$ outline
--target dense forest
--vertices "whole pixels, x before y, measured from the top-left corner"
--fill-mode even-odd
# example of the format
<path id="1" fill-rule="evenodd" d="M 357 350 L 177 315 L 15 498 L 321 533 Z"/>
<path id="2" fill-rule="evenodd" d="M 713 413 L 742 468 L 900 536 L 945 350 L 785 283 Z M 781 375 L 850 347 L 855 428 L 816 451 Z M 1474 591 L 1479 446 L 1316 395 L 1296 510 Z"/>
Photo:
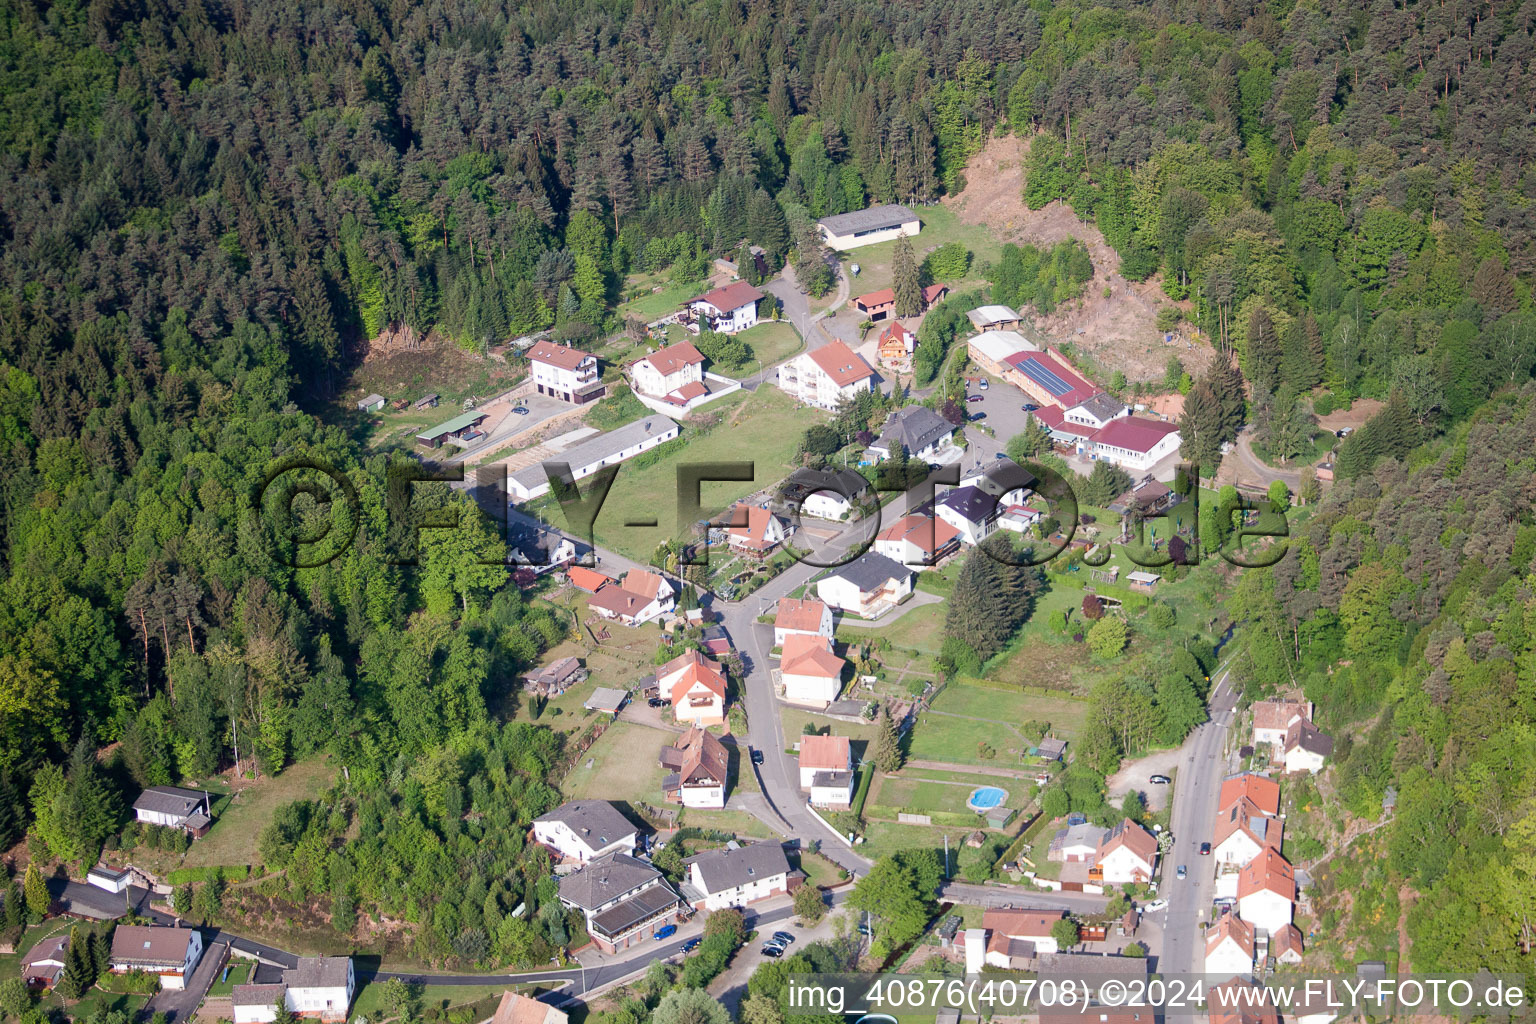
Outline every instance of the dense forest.
<path id="1" fill-rule="evenodd" d="M 927 203 L 962 187 L 965 162 L 992 132 L 1029 136 L 1027 202 L 1064 199 L 1103 230 L 1130 278 L 1151 277 L 1236 359 L 1192 383 L 1185 420 L 1188 451 L 1206 463 L 1248 418 L 1277 455 L 1296 448 L 1317 403 L 1375 397 L 1387 406 L 1339 451 L 1339 486 L 1290 562 L 1245 577 L 1237 605 L 1275 637 L 1253 653 L 1257 687 L 1304 674 L 1335 728 L 1365 730 L 1340 760 L 1344 795 L 1362 809 L 1392 779 L 1416 806 L 1391 828 L 1393 876 L 1424 894 L 1410 918 L 1417 968 L 1530 962 L 1530 750 L 1517 738 L 1530 724 L 1528 397 L 1487 399 L 1528 379 L 1536 359 L 1532 305 L 1536 6 L 1443 0 L 1163 2 L 680 3 L 430 4 L 10 0 L 0 7 L 0 560 L 0 838 L 12 842 L 35 820 L 42 854 L 86 858 L 117 826 L 116 792 L 244 764 L 268 772 L 324 748 L 350 769 L 346 808 L 312 808 L 272 850 L 293 863 L 293 885 L 408 915 L 428 912 L 363 872 L 465 882 L 481 906 L 448 908 L 426 955 L 476 960 L 526 941 L 499 917 L 519 893 L 486 884 L 518 851 L 477 854 L 448 808 L 516 824 L 545 808 L 545 742 L 490 722 L 498 686 L 566 633 L 570 624 L 525 604 L 481 558 L 495 539 L 472 530 L 423 534 L 419 570 L 387 561 L 386 458 L 360 459 L 353 429 L 331 406 L 370 338 L 398 324 L 474 347 L 544 326 L 575 339 L 611 329 L 624 275 L 762 245 L 775 268 L 815 247 L 810 219 L 879 202 Z M 329 565 L 295 569 L 252 496 L 272 461 L 301 452 L 353 474 L 363 502 L 356 543 Z M 1019 299 L 1053 303 L 1070 294 L 1082 259 L 1065 249 L 1009 267 Z M 353 823 L 365 838 L 333 863 L 317 851 Z M 1326 677 L 1316 666 L 1347 650 L 1352 670 Z M 461 497 L 421 487 L 423 504 L 461 505 Z M 488 763 L 497 784 L 463 788 Z M 101 768 L 89 748 L 121 741 Z"/>

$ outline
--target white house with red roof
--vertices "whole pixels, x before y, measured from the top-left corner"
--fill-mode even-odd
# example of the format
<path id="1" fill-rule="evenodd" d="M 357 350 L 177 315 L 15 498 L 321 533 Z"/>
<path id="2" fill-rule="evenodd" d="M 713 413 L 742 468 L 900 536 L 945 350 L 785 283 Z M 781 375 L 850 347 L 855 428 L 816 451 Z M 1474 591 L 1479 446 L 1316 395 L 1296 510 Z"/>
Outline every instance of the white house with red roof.
<path id="1" fill-rule="evenodd" d="M 1239 871 L 1237 890 L 1237 905 L 1242 918 L 1266 935 L 1277 933 L 1292 921 L 1296 890 L 1294 872 L 1290 864 L 1277 850 L 1268 849 Z"/>
<path id="2" fill-rule="evenodd" d="M 677 720 L 702 725 L 720 724 L 725 719 L 726 680 L 723 672 L 717 663 L 693 649 L 666 663 L 657 673 L 658 695 L 671 702 Z"/>
<path id="3" fill-rule="evenodd" d="M 532 378 L 538 393 L 572 404 L 584 404 L 604 396 L 605 388 L 601 380 L 597 357 L 584 351 L 542 339 L 528 350 Z"/>
<path id="4" fill-rule="evenodd" d="M 634 389 L 641 394 L 663 399 L 691 384 L 702 386 L 705 358 L 691 342 L 682 341 L 661 348 L 631 364 L 630 373 Z"/>
<path id="5" fill-rule="evenodd" d="M 878 534 L 873 545 L 876 552 L 894 561 L 919 571 L 930 568 L 960 549 L 960 531 L 946 519 L 915 514 L 910 514 L 900 518 Z"/>
<path id="6" fill-rule="evenodd" d="M 832 643 L 827 637 L 797 633 L 787 636 L 782 647 L 779 670 L 783 699 L 787 702 L 816 707 L 825 707 L 837 698 L 840 692 L 846 661 L 834 653 Z"/>
<path id="7" fill-rule="evenodd" d="M 1177 425 L 1173 423 L 1136 417 L 1125 417 L 1112 420 L 1091 435 L 1093 457 L 1098 460 L 1109 461 L 1129 471 L 1146 471 L 1178 451 L 1181 441 Z"/>
<path id="8" fill-rule="evenodd" d="M 834 634 L 834 622 L 831 608 L 824 602 L 810 598 L 802 599 L 783 597 L 777 602 L 774 626 L 774 645 L 782 648 L 787 637 L 794 635 L 820 636 L 830 640 Z"/>
<path id="9" fill-rule="evenodd" d="M 1095 859 L 1096 872 L 1105 884 L 1145 883 L 1151 880 L 1157 856 L 1157 842 L 1154 836 L 1141 826 L 1127 818 L 1111 829 L 1100 843 Z"/>
<path id="10" fill-rule="evenodd" d="M 1213 854 L 1218 865 L 1245 866 L 1267 849 L 1281 849 L 1283 824 L 1278 816 L 1279 786 L 1273 780 L 1250 773 L 1243 773 L 1224 781 L 1220 791 L 1214 834 Z"/>
<path id="11" fill-rule="evenodd" d="M 986 940 L 984 963 L 1003 968 L 1028 968 L 1037 955 L 1059 952 L 1059 946 L 1052 934 L 1052 927 L 1065 916 L 1061 910 L 988 909 L 983 912 L 982 930 Z"/>
<path id="12" fill-rule="evenodd" d="M 861 358 L 840 341 L 834 341 L 811 352 L 802 353 L 778 367 L 779 387 L 792 397 L 805 404 L 833 411 L 860 393 L 874 390 L 876 372 Z"/>
<path id="13" fill-rule="evenodd" d="M 807 791 L 809 801 L 813 806 L 842 809 L 851 805 L 855 778 L 850 743 L 847 737 L 813 735 L 803 737 L 800 744 L 798 763 L 801 789 Z"/>
<path id="14" fill-rule="evenodd" d="M 1253 926 L 1236 915 L 1227 912 L 1206 932 L 1204 967 L 1205 972 L 1223 981 L 1252 975 L 1255 953 L 1255 935 Z"/>
<path id="15" fill-rule="evenodd" d="M 729 546 L 733 552 L 752 558 L 766 558 L 787 539 L 789 527 L 784 519 L 759 506 L 737 504 L 731 511 L 727 537 Z"/>
<path id="16" fill-rule="evenodd" d="M 610 581 L 598 584 L 588 602 L 589 608 L 598 615 L 631 626 L 637 626 L 657 619 L 674 608 L 676 589 L 664 577 L 648 571 L 636 569 L 627 573 L 621 582 Z M 591 573 L 594 578 L 601 574 Z"/>
<path id="17" fill-rule="evenodd" d="M 1290 726 L 1297 720 L 1310 720 L 1312 716 L 1312 705 L 1311 701 L 1274 700 L 1256 701 L 1252 706 L 1252 742 L 1254 746 L 1266 744 L 1282 748 Z"/>
<path id="18" fill-rule="evenodd" d="M 745 281 L 737 281 L 690 300 L 687 311 L 692 315 L 684 318 L 683 323 L 694 334 L 702 329 L 731 334 L 747 329 L 757 324 L 758 303 L 764 298 L 764 293 Z"/>

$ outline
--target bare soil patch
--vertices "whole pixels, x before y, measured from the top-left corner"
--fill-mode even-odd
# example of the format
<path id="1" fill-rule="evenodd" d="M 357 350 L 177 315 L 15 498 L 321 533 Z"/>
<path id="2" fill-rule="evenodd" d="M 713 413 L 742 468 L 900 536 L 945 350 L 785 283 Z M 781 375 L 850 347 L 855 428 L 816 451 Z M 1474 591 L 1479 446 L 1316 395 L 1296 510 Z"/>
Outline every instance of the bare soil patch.
<path id="1" fill-rule="evenodd" d="M 1362 425 L 1384 407 L 1384 403 L 1378 400 L 1365 398 L 1356 398 L 1347 410 L 1337 410 L 1326 416 L 1318 417 L 1319 426 L 1327 430 L 1334 431 L 1348 427 L 1358 427 Z"/>
<path id="2" fill-rule="evenodd" d="M 1102 368 L 1122 371 L 1131 381 L 1161 380 L 1169 355 L 1177 355 L 1193 375 L 1203 370 L 1213 351 L 1203 342 L 1176 337 L 1165 343 L 1155 323 L 1158 308 L 1172 304 L 1161 292 L 1158 276 L 1144 282 L 1130 282 L 1118 273 L 1119 257 L 1096 227 L 1083 221 L 1064 203 L 1054 202 L 1039 210 L 1030 210 L 1023 201 L 1024 162 L 1029 142 L 1014 135 L 991 139 L 967 166 L 965 190 L 942 201 L 966 223 L 988 225 L 1002 240 L 1045 247 L 1072 237 L 1081 240 L 1089 251 L 1096 272 L 1080 299 L 1050 316 L 1036 318 L 1039 327 L 1059 340 L 1072 344 Z"/>
<path id="3" fill-rule="evenodd" d="M 355 401 L 371 393 L 377 393 L 390 400 L 407 399 L 413 402 L 426 393 L 436 392 L 442 395 L 444 404 L 461 401 L 465 397 L 485 398 L 505 390 L 526 373 L 508 365 L 500 355 L 487 355 L 463 349 L 435 333 L 423 337 L 408 327 L 389 328 L 367 344 L 367 350 L 352 376 L 344 397 Z"/>

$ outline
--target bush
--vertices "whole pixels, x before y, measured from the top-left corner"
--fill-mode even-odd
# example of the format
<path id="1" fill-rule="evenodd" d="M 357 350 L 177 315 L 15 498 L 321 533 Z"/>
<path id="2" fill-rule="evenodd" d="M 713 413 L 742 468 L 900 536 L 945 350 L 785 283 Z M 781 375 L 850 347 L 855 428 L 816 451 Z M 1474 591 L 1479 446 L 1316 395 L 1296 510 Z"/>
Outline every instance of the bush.
<path id="1" fill-rule="evenodd" d="M 1167 629 L 1173 627 L 1176 621 L 1176 614 L 1173 608 L 1165 604 L 1158 603 L 1152 605 L 1148 610 L 1148 620 L 1154 626 L 1160 629 Z"/>
<path id="2" fill-rule="evenodd" d="M 1314 398 L 1312 405 L 1314 414 L 1318 416 L 1326 416 L 1332 413 L 1336 407 L 1336 401 L 1335 396 L 1330 393 L 1325 393 Z"/>

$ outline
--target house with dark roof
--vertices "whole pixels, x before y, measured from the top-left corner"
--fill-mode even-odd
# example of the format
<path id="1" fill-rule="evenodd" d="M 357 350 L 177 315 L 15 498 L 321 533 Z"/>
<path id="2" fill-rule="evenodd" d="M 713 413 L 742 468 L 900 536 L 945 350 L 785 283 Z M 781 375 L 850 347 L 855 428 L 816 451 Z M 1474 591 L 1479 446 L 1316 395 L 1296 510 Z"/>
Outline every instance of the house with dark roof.
<path id="1" fill-rule="evenodd" d="M 998 528 L 1000 519 L 1008 506 L 975 484 L 950 489 L 935 505 L 935 514 L 956 530 L 960 541 L 969 545 L 977 545 Z"/>
<path id="2" fill-rule="evenodd" d="M 940 462 L 940 452 L 949 446 L 956 427 L 932 410 L 923 405 L 912 405 L 901 408 L 890 414 L 882 428 L 879 436 L 866 451 L 878 461 L 890 458 L 896 445 L 901 445 L 912 459 L 922 462 Z"/>
<path id="3" fill-rule="evenodd" d="M 296 967 L 282 971 L 278 982 L 263 981 L 234 987 L 232 997 L 234 1024 L 268 1024 L 276 1019 L 279 1001 L 290 1012 L 299 1017 L 334 1024 L 345 1021 L 356 989 L 355 970 L 350 956 L 300 957 Z"/>
<path id="4" fill-rule="evenodd" d="M 1288 726 L 1282 748 L 1283 763 L 1287 772 L 1305 772 L 1315 774 L 1322 769 L 1327 757 L 1331 756 L 1334 744 L 1331 736 L 1320 731 L 1309 719 L 1298 719 Z"/>
<path id="5" fill-rule="evenodd" d="M 609 802 L 594 800 L 579 800 L 568 802 L 535 819 L 532 824 L 534 841 L 548 848 L 561 859 L 585 863 L 613 853 L 630 853 L 636 848 L 639 830 Z"/>
<path id="6" fill-rule="evenodd" d="M 817 596 L 830 607 L 864 618 L 875 618 L 893 608 L 911 594 L 915 575 L 910 569 L 881 554 L 869 551 L 853 561 L 834 568 L 816 584 Z"/>
<path id="7" fill-rule="evenodd" d="M 874 504 L 874 493 L 868 479 L 853 469 L 832 470 L 809 467 L 799 467 L 782 482 L 779 488 L 778 497 L 788 511 L 798 510 L 798 515 L 830 520 L 841 520 L 850 515 L 856 504 Z"/>
<path id="8" fill-rule="evenodd" d="M 46 938 L 38 943 L 23 957 L 21 965 L 21 977 L 28 987 L 35 990 L 47 990 L 52 988 L 62 975 L 71 935 L 67 932 Z"/>
<path id="9" fill-rule="evenodd" d="M 1069 422 L 1096 430 L 1116 419 L 1128 416 L 1131 410 L 1126 403 L 1105 392 L 1099 392 L 1090 396 L 1073 406 L 1064 409 L 1063 416 Z"/>
<path id="10" fill-rule="evenodd" d="M 154 926 L 118 925 L 113 933 L 110 961 L 111 973 L 120 974 L 138 971 L 158 976 L 162 989 L 179 991 L 185 987 L 186 978 L 190 977 L 203 953 L 202 935 L 197 929 Z"/>
<path id="11" fill-rule="evenodd" d="M 729 759 L 723 744 L 699 724 L 695 724 L 673 744 L 660 748 L 660 765 L 669 771 L 662 781 L 663 794 L 666 801 L 688 807 L 722 809 L 726 806 Z"/>
<path id="12" fill-rule="evenodd" d="M 905 206 L 886 204 L 848 213 L 827 216 L 817 221 L 817 227 L 826 245 L 830 248 L 843 251 L 867 245 L 893 240 L 899 236 L 916 237 L 922 226 L 917 215 Z"/>
<path id="13" fill-rule="evenodd" d="M 682 322 L 692 333 L 699 333 L 701 329 L 731 334 L 756 326 L 758 303 L 765 297 L 763 292 L 745 281 L 737 281 L 690 300 Z"/>
<path id="14" fill-rule="evenodd" d="M 682 905 L 682 900 L 653 866 L 625 853 L 612 853 L 592 861 L 581 869 L 559 880 L 559 899 L 567 906 L 581 911 L 586 918 L 589 935 L 602 951 L 611 953 L 646 939 L 650 934 L 675 920 Z"/>
<path id="15" fill-rule="evenodd" d="M 588 674 L 578 657 L 568 656 L 524 676 L 524 686 L 527 691 L 537 696 L 545 697 L 558 696 L 564 693 L 569 687 L 585 680 Z"/>
<path id="16" fill-rule="evenodd" d="M 133 807 L 138 822 L 166 827 L 179 828 L 195 836 L 204 835 L 212 823 L 209 799 L 207 793 L 168 786 L 156 786 L 145 789 L 135 801 Z"/>
<path id="17" fill-rule="evenodd" d="M 687 859 L 689 871 L 685 894 L 696 907 L 712 911 L 729 907 L 742 907 L 789 891 L 790 866 L 781 843 L 774 839 L 745 846 L 730 845 L 724 848 L 704 852 Z"/>

